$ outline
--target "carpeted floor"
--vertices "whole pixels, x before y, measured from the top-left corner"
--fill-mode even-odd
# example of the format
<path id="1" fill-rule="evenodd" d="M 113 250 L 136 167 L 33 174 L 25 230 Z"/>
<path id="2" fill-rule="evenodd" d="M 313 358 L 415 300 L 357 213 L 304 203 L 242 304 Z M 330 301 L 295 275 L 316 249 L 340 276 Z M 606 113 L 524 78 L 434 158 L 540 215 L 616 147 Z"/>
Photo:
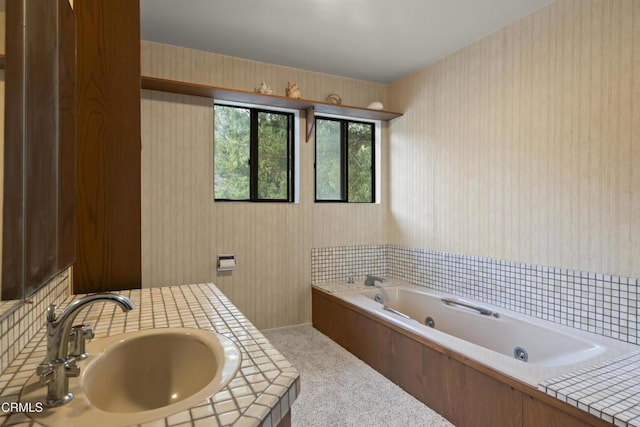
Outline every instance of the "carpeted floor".
<path id="1" fill-rule="evenodd" d="M 264 334 L 271 342 L 298 370 L 301 376 L 301 392 L 293 407 L 292 420 L 293 427 L 326 426 L 361 426 L 365 427 L 384 426 L 452 426 L 445 419 L 394 384 L 370 367 L 308 324 L 286 328 L 266 330 Z"/>

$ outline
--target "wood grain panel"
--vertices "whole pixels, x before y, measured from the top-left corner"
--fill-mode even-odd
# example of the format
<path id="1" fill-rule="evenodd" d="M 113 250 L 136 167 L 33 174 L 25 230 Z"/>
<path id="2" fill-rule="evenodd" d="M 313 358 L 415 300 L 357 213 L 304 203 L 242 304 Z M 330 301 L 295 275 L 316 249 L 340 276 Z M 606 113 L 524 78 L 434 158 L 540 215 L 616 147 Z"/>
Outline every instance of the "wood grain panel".
<path id="1" fill-rule="evenodd" d="M 390 376 L 395 362 L 389 349 L 392 348 L 392 344 L 393 336 L 390 330 L 376 323 L 361 315 L 357 315 L 356 329 L 354 331 L 354 339 L 357 350 L 358 357 L 366 363 L 385 376 Z"/>
<path id="2" fill-rule="evenodd" d="M 4 102 L 0 102 L 0 224 L 2 224 L 3 220 L 4 189 L 4 129 L 5 115 Z M 0 99 L 5 100 L 5 75 L 4 66 L 0 71 Z M 0 284 L 2 279 L 2 244 L 0 244 Z M 2 227 L 0 226 L 0 243 L 3 239 L 2 234 Z M 0 300 L 2 300 L 2 286 L 0 286 Z"/>
<path id="3" fill-rule="evenodd" d="M 58 30 L 57 23 L 58 1 L 42 1 L 36 6 L 30 4 L 26 11 L 26 54 L 29 62 L 25 75 L 26 82 L 25 109 L 25 126 L 28 131 L 25 140 L 26 193 L 25 198 L 25 228 L 24 232 L 25 256 L 25 293 L 30 294 L 57 272 L 57 186 L 58 110 L 57 106 L 58 98 L 56 72 L 58 56 L 57 36 Z"/>
<path id="4" fill-rule="evenodd" d="M 523 396 L 523 427 L 536 427 L 540 426 L 553 427 L 587 427 L 592 425 L 581 420 L 529 396 Z"/>
<path id="5" fill-rule="evenodd" d="M 640 173 L 635 165 L 640 157 L 640 109 L 635 101 L 640 95 L 640 7 L 635 0 L 558 0 L 428 67 L 389 85 L 390 110 L 403 112 L 405 116 L 390 123 L 390 161 L 391 211 L 386 224 L 386 242 L 397 244 L 634 277 L 640 277 Z"/>
<path id="6" fill-rule="evenodd" d="M 74 292 L 91 292 L 141 287 L 141 256 L 140 133 L 140 10 L 138 1 L 118 0 L 106 2 L 94 0 L 82 0 L 73 2 L 77 20 L 78 124 L 78 199 L 77 260 L 74 271 Z"/>
<path id="7" fill-rule="evenodd" d="M 59 108 L 58 125 L 59 144 L 58 149 L 58 192 L 57 269 L 61 270 L 71 265 L 75 259 L 76 233 L 76 156 L 76 66 L 75 51 L 76 46 L 75 29 L 75 17 L 68 0 L 58 0 L 59 16 L 59 39 L 58 104 Z"/>
<path id="8" fill-rule="evenodd" d="M 312 288 L 312 318 L 313 326 L 321 332 L 329 336 L 339 344 L 379 372 L 390 378 L 393 365 L 397 364 L 391 352 L 393 334 L 389 329 L 371 321 L 366 317 L 345 308 L 320 291 Z"/>
<path id="9" fill-rule="evenodd" d="M 443 414 L 456 425 L 464 426 L 509 427 L 522 425 L 522 393 L 505 384 L 459 362 L 449 358 L 446 363 L 445 373 L 444 377 L 446 390 L 443 394 L 444 396 Z"/>
<path id="10" fill-rule="evenodd" d="M 333 335 L 330 324 L 330 320 L 332 317 L 333 306 L 325 296 L 319 291 L 315 289 L 312 289 L 312 323 L 314 328 L 326 335 L 331 336 Z"/>
<path id="11" fill-rule="evenodd" d="M 424 345 L 422 351 L 423 375 L 423 388 L 421 401 L 440 414 L 445 414 L 445 396 L 442 387 L 445 383 L 447 357 Z"/>
<path id="12" fill-rule="evenodd" d="M 2 224 L 4 191 L 4 129 L 5 115 L 4 102 L 0 102 L 0 224 Z M 0 13 L 0 99 L 5 100 L 5 77 L 4 73 L 5 63 L 5 54 L 6 50 L 5 43 L 6 27 L 5 29 L 6 19 L 6 14 L 4 11 Z M 2 279 L 2 246 L 0 243 L 0 284 Z M 0 242 L 2 242 L 2 228 L 0 225 Z M 2 300 L 2 286 L 0 286 L 0 300 Z"/>
<path id="13" fill-rule="evenodd" d="M 23 235 L 24 220 L 23 203 L 23 144 L 6 144 L 4 154 L 4 182 L 12 182 L 11 186 L 5 186 L 3 194 L 3 216 L 2 287 L 2 300 L 20 299 L 23 295 L 24 270 Z M 5 83 L 5 116 L 4 141 L 24 141 L 24 100 L 22 88 L 24 83 L 23 67 L 24 55 L 23 47 L 24 35 L 22 29 L 24 22 L 23 2 L 8 2 L 6 12 L 8 17 L 6 31 L 10 36 L 6 45 Z"/>
<path id="14" fill-rule="evenodd" d="M 291 427 L 292 423 L 291 421 L 292 417 L 292 413 L 293 409 L 291 408 L 290 408 L 280 421 L 277 426 L 280 427 Z"/>
<path id="15" fill-rule="evenodd" d="M 418 342 L 398 333 L 393 333 L 391 339 L 391 346 L 390 350 L 392 362 L 390 372 L 390 379 L 419 400 L 424 401 L 424 381 L 422 345 Z"/>
<path id="16" fill-rule="evenodd" d="M 6 52 L 6 5 L 4 9 L 0 14 L 0 55 L 4 56 Z"/>

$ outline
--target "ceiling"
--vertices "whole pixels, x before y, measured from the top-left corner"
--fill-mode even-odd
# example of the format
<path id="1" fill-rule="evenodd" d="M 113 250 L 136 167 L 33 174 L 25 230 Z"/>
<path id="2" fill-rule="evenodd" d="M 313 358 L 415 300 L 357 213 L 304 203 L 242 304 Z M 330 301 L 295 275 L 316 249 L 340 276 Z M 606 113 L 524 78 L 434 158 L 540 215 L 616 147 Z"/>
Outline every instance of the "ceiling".
<path id="1" fill-rule="evenodd" d="M 550 0 L 141 0 L 142 39 L 218 53 L 258 61 L 383 83 L 390 82 L 432 63 L 495 31 L 550 2 Z"/>

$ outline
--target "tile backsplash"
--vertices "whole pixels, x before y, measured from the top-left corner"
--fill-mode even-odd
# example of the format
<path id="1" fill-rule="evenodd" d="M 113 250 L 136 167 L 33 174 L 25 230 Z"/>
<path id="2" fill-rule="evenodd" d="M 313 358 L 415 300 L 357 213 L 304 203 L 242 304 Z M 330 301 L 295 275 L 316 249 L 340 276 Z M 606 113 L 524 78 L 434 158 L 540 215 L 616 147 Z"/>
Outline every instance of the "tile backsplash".
<path id="1" fill-rule="evenodd" d="M 387 253 L 388 245 L 361 245 L 357 246 L 345 246 L 339 247 L 317 248 L 312 248 L 312 284 L 345 280 L 351 275 L 355 278 L 363 277 L 369 274 L 380 275 L 387 274 Z"/>
<path id="2" fill-rule="evenodd" d="M 60 304 L 69 293 L 69 288 L 71 273 L 71 267 L 52 279 L 45 285 L 28 298 L 26 302 L 0 319 L 0 373 L 5 370 L 23 348 L 43 326 L 45 322 L 45 311 L 50 304 Z"/>
<path id="3" fill-rule="evenodd" d="M 638 303 L 639 279 L 503 260 L 392 245 L 374 245 L 369 246 L 348 246 L 333 248 L 313 248 L 312 253 L 312 283 L 346 280 L 348 274 L 353 273 L 355 277 L 371 274 L 389 275 L 415 284 L 496 305 L 514 311 L 638 345 L 639 311 Z"/>

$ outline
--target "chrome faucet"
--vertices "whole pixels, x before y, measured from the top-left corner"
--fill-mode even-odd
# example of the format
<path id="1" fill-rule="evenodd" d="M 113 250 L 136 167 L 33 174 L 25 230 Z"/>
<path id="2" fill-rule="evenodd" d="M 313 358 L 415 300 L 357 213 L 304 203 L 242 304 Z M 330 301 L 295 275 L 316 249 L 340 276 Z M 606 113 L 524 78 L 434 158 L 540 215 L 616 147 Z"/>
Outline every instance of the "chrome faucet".
<path id="1" fill-rule="evenodd" d="M 110 301 L 117 303 L 124 312 L 132 310 L 136 305 L 127 297 L 122 295 L 107 293 L 89 295 L 73 301 L 65 307 L 58 317 L 55 313 L 57 308 L 55 304 L 50 305 L 47 310 L 47 355 L 45 360 L 37 367 L 36 371 L 40 378 L 40 383 L 48 387 L 45 405 L 49 407 L 55 407 L 67 403 L 73 399 L 73 394 L 68 391 L 68 378 L 78 376 L 81 368 L 74 363 L 88 357 L 85 348 L 85 340 L 93 338 L 94 334 L 89 325 L 78 325 L 72 327 L 72 323 L 83 308 L 95 302 Z"/>
<path id="2" fill-rule="evenodd" d="M 387 281 L 384 278 L 372 275 L 367 275 L 364 284 L 367 286 L 375 286 L 375 282 L 378 281 L 381 283 L 385 283 Z"/>
<path id="3" fill-rule="evenodd" d="M 382 304 L 386 307 L 386 303 L 390 300 L 386 291 L 382 286 L 377 284 L 376 282 L 384 283 L 387 281 L 384 278 L 372 275 L 367 275 L 364 284 L 367 286 L 375 287 L 379 289 L 380 293 L 376 295 L 374 299 L 378 302 Z"/>

